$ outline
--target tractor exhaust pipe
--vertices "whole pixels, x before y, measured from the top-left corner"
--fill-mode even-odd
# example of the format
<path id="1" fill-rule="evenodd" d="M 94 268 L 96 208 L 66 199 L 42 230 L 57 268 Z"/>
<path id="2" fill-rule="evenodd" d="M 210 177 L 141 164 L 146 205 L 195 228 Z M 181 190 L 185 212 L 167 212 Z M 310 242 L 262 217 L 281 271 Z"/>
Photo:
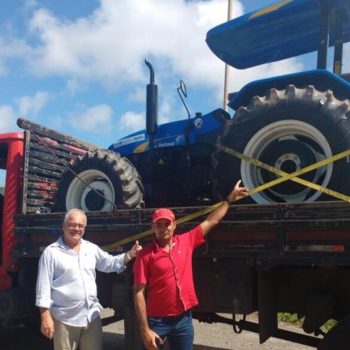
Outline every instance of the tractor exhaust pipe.
<path id="1" fill-rule="evenodd" d="M 148 67 L 150 71 L 150 82 L 146 88 L 146 132 L 149 136 L 150 141 L 149 148 L 151 151 L 154 147 L 154 136 L 157 131 L 158 107 L 158 86 L 154 82 L 154 71 L 152 65 L 145 59 L 145 63 Z"/>

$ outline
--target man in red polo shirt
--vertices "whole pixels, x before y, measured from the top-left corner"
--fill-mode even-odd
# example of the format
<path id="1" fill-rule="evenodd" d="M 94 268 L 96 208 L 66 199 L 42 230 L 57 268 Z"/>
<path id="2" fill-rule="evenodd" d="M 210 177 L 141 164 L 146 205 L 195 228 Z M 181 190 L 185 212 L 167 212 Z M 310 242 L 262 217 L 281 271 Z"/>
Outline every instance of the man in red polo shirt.
<path id="1" fill-rule="evenodd" d="M 176 226 L 174 213 L 169 209 L 164 208 L 155 210 L 152 219 L 152 225 L 156 239 L 138 254 L 134 266 L 134 298 L 135 308 L 139 323 L 142 341 L 147 350 L 156 350 L 164 343 L 166 337 L 172 350 L 192 350 L 194 337 L 191 310 L 198 302 L 194 287 L 192 269 L 192 255 L 194 250 L 205 242 L 205 237 L 212 228 L 219 223 L 228 211 L 230 203 L 239 197 L 248 195 L 246 188 L 241 186 L 240 179 L 225 201 L 211 213 L 207 217 L 204 221 L 193 229 L 180 235 L 174 235 Z"/>

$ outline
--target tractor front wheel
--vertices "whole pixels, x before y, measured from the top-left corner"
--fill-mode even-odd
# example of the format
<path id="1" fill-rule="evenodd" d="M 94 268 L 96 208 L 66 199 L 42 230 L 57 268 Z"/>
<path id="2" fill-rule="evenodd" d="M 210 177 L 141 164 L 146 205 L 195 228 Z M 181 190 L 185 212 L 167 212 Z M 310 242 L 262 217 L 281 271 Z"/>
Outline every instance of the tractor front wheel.
<path id="1" fill-rule="evenodd" d="M 125 158 L 114 152 L 105 150 L 99 150 L 94 153 L 86 153 L 82 158 L 77 160 L 70 169 L 63 176 L 56 194 L 55 203 L 55 211 L 65 211 L 74 208 L 79 208 L 85 211 L 112 211 L 113 209 L 130 208 L 137 208 L 143 206 L 143 190 L 140 177 L 134 166 Z"/>

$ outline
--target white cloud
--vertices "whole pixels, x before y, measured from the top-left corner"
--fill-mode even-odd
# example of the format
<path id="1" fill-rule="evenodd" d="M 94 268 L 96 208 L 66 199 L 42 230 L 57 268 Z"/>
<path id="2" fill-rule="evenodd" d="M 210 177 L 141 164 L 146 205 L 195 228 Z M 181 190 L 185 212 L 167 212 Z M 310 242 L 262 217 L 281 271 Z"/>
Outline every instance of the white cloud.
<path id="1" fill-rule="evenodd" d="M 5 57 L 20 57 L 24 50 L 27 54 L 22 56 L 35 74 L 46 76 L 62 76 L 68 79 L 67 87 L 72 95 L 83 85 L 82 81 L 97 81 L 109 88 L 121 87 L 129 83 L 134 84 L 144 80 L 147 73 L 143 62 L 145 58 L 149 58 L 155 63 L 157 76 L 164 83 L 175 73 L 193 85 L 222 90 L 224 63 L 217 58 L 206 45 L 205 40 L 207 31 L 216 25 L 225 21 L 227 17 L 227 0 L 206 0 L 196 1 L 174 0 L 170 1 L 158 0 L 100 0 L 98 7 L 88 16 L 72 20 L 58 16 L 46 9 L 41 7 L 39 2 L 27 0 L 27 8 L 33 8 L 33 14 L 29 21 L 30 39 L 34 43 L 31 47 L 21 39 L 8 40 L 1 45 L 4 49 L 0 55 L 0 73 L 5 70 Z M 234 17 L 241 15 L 243 10 L 241 1 L 236 1 L 234 7 Z M 268 74 L 276 71 L 272 64 L 257 69 L 263 70 Z M 235 76 L 235 80 L 238 84 L 244 80 L 245 73 Z"/>
<path id="2" fill-rule="evenodd" d="M 73 126 L 77 130 L 84 132 L 89 132 L 102 135 L 107 134 L 111 131 L 112 125 L 112 120 L 113 112 L 111 107 L 105 104 L 101 104 L 90 108 L 84 106 L 79 108 L 80 110 L 69 115 L 69 124 Z"/>
<path id="3" fill-rule="evenodd" d="M 69 21 L 57 17 L 46 9 L 36 10 L 30 22 L 31 33 L 39 39 L 40 45 L 36 47 L 35 59 L 30 61 L 33 69 L 39 74 L 57 74 L 74 76 L 86 79 L 99 80 L 107 85 L 113 86 L 117 84 L 144 79 L 145 71 L 143 65 L 143 59 L 152 56 L 156 61 L 165 60 L 167 70 L 172 73 L 177 73 L 196 84 L 205 84 L 209 86 L 218 86 L 218 74 L 222 65 L 206 46 L 205 41 L 206 32 L 214 25 L 226 20 L 227 0 L 216 0 L 187 2 L 183 0 L 166 1 L 162 0 L 117 0 L 101 0 L 100 5 L 90 16 L 73 21 Z M 236 15 L 242 14 L 242 8 L 238 1 L 235 7 Z"/>
<path id="4" fill-rule="evenodd" d="M 131 111 L 125 113 L 120 117 L 119 126 L 119 131 L 122 131 L 130 133 L 146 128 L 146 117 L 145 113 L 138 113 Z M 170 95 L 164 95 L 162 99 L 160 104 L 158 108 L 158 118 L 157 123 L 158 125 L 166 123 L 172 121 L 171 118 L 173 114 L 174 106 L 174 102 Z"/>
<path id="5" fill-rule="evenodd" d="M 176 0 L 169 1 L 159 0 L 97 0 L 98 7 L 88 16 L 71 20 L 57 15 L 42 7 L 42 3 L 35 0 L 27 0 L 26 14 L 32 14 L 28 21 L 29 25 L 29 32 L 22 36 L 29 41 L 11 36 L 6 39 L 0 36 L 0 44 L 3 49 L 0 53 L 0 75 L 6 73 L 6 65 L 9 58 L 23 59 L 34 74 L 45 77 L 61 76 L 66 79 L 66 89 L 72 97 L 88 88 L 90 81 L 98 82 L 109 88 L 120 88 L 129 89 L 133 86 L 132 91 L 129 95 L 130 102 L 138 102 L 145 101 L 144 82 L 148 80 L 148 72 L 144 65 L 144 58 L 149 59 L 154 64 L 157 80 L 161 88 L 159 115 L 160 123 L 170 121 L 174 114 L 174 96 L 176 90 L 168 91 L 171 79 L 176 75 L 188 82 L 193 90 L 198 86 L 207 89 L 207 99 L 217 96 L 217 106 L 222 104 L 224 65 L 210 50 L 205 43 L 206 32 L 214 26 L 225 21 L 227 16 L 227 0 L 200 0 L 196 1 Z M 82 106 L 79 111 L 69 114 L 70 124 L 76 129 L 103 135 L 112 125 L 112 110 L 107 104 L 92 107 Z M 243 71 L 233 70 L 229 91 L 235 91 L 250 80 L 297 71 L 300 67 L 296 58 L 285 61 L 266 65 Z M 31 97 L 26 96 L 18 99 L 18 107 L 21 114 L 34 113 L 45 107 L 49 97 L 39 93 Z M 137 130 L 145 127 L 145 117 L 142 113 L 127 112 L 121 118 L 121 126 L 127 132 Z M 243 13 L 242 2 L 237 0 L 234 5 L 234 17 Z M 183 111 L 176 101 L 176 109 Z M 61 115 L 56 117 L 57 121 L 64 119 Z"/>
<path id="6" fill-rule="evenodd" d="M 121 131 L 127 131 L 131 133 L 145 128 L 145 117 L 144 113 L 137 113 L 129 111 L 123 114 L 120 119 L 120 123 L 119 127 Z"/>
<path id="7" fill-rule="evenodd" d="M 0 76 L 6 74 L 8 70 L 7 67 L 7 63 L 12 59 L 22 59 L 26 57 L 31 57 L 33 50 L 28 46 L 23 39 L 15 38 L 11 36 L 7 38 L 0 36 L 0 48 L 1 46 L 0 55 Z"/>
<path id="8" fill-rule="evenodd" d="M 44 108 L 47 103 L 49 99 L 49 95 L 47 92 L 39 91 L 33 96 L 24 96 L 17 99 L 19 114 L 22 116 L 29 116 L 29 114 L 35 116 L 38 112 Z"/>
<path id="9" fill-rule="evenodd" d="M 147 103 L 146 102 L 146 88 L 143 86 L 135 85 L 132 90 L 128 97 L 129 100 L 135 102 Z"/>
<path id="10" fill-rule="evenodd" d="M 36 0 L 25 0 L 24 2 L 24 6 L 26 10 L 29 9 L 31 9 L 38 6 L 38 1 Z"/>
<path id="11" fill-rule="evenodd" d="M 349 73 L 350 71 L 350 59 L 349 61 L 350 55 L 350 44 L 348 43 L 344 45 L 343 60 L 343 65 L 342 69 L 343 73 Z"/>
<path id="12" fill-rule="evenodd" d="M 81 86 L 78 80 L 79 79 L 72 78 L 74 79 L 69 79 L 66 83 L 66 90 L 69 92 L 70 96 L 74 97 L 75 96 L 77 92 L 81 90 Z"/>
<path id="13" fill-rule="evenodd" d="M 158 124 L 162 124 L 165 123 L 170 122 L 172 118 L 171 118 L 174 113 L 174 101 L 171 95 L 164 95 L 159 106 L 158 113 Z"/>
<path id="14" fill-rule="evenodd" d="M 15 130 L 19 128 L 16 125 L 16 115 L 12 107 L 8 105 L 2 105 L 4 106 L 0 106 L 0 132 L 7 132 L 10 130 L 14 131 Z"/>
<path id="15" fill-rule="evenodd" d="M 303 64 L 299 62 L 294 58 L 283 60 L 283 61 L 266 64 L 248 69 L 244 70 L 240 70 L 231 68 L 230 73 L 230 80 L 231 84 L 229 85 L 231 89 L 228 90 L 232 91 L 237 90 L 244 85 L 250 82 L 261 79 L 268 78 L 285 74 L 293 73 L 299 71 L 303 70 Z"/>
<path id="16" fill-rule="evenodd" d="M 4 105 L 0 106 L 0 132 L 6 132 L 13 131 L 18 129 L 16 122 L 18 117 L 22 117 L 26 118 L 34 116 L 45 106 L 50 95 L 46 92 L 38 91 L 35 95 L 31 96 L 23 96 L 15 100 L 15 104 L 17 107 L 10 105 Z M 27 114 L 31 114 L 30 116 Z"/>

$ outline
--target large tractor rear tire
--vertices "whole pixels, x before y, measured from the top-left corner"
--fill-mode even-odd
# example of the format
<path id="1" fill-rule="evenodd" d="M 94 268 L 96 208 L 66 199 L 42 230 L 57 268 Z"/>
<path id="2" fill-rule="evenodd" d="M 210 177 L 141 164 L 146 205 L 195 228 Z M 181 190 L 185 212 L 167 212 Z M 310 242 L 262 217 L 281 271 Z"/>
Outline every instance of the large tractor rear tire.
<path id="1" fill-rule="evenodd" d="M 278 176 L 270 172 L 222 151 L 219 147 L 226 146 L 289 173 L 291 173 L 343 151 L 350 149 L 350 117 L 349 100 L 341 101 L 335 98 L 331 91 L 321 92 L 311 86 L 301 89 L 291 85 L 284 90 L 271 89 L 264 97 L 254 96 L 247 107 L 240 107 L 233 118 L 227 123 L 224 134 L 219 138 L 217 151 L 214 156 L 214 168 L 213 177 L 215 193 L 219 200 L 228 193 L 236 179 L 241 178 L 246 188 L 251 189 L 277 178 Z M 334 199 L 317 191 L 291 181 L 288 181 L 252 195 L 246 202 L 253 200 L 258 203 L 287 202 L 310 202 L 318 200 Z M 350 166 L 347 157 L 302 175 L 301 177 L 311 182 L 349 195 L 350 189 Z"/>
<path id="2" fill-rule="evenodd" d="M 86 153 L 81 159 L 77 159 L 71 168 L 72 171 L 65 172 L 60 183 L 55 199 L 55 211 L 66 211 L 73 208 L 79 208 L 85 211 L 112 211 L 113 209 L 134 208 L 138 208 L 143 206 L 143 189 L 140 177 L 136 169 L 128 159 L 122 157 L 117 153 L 105 150 L 99 150 L 94 153 Z"/>

